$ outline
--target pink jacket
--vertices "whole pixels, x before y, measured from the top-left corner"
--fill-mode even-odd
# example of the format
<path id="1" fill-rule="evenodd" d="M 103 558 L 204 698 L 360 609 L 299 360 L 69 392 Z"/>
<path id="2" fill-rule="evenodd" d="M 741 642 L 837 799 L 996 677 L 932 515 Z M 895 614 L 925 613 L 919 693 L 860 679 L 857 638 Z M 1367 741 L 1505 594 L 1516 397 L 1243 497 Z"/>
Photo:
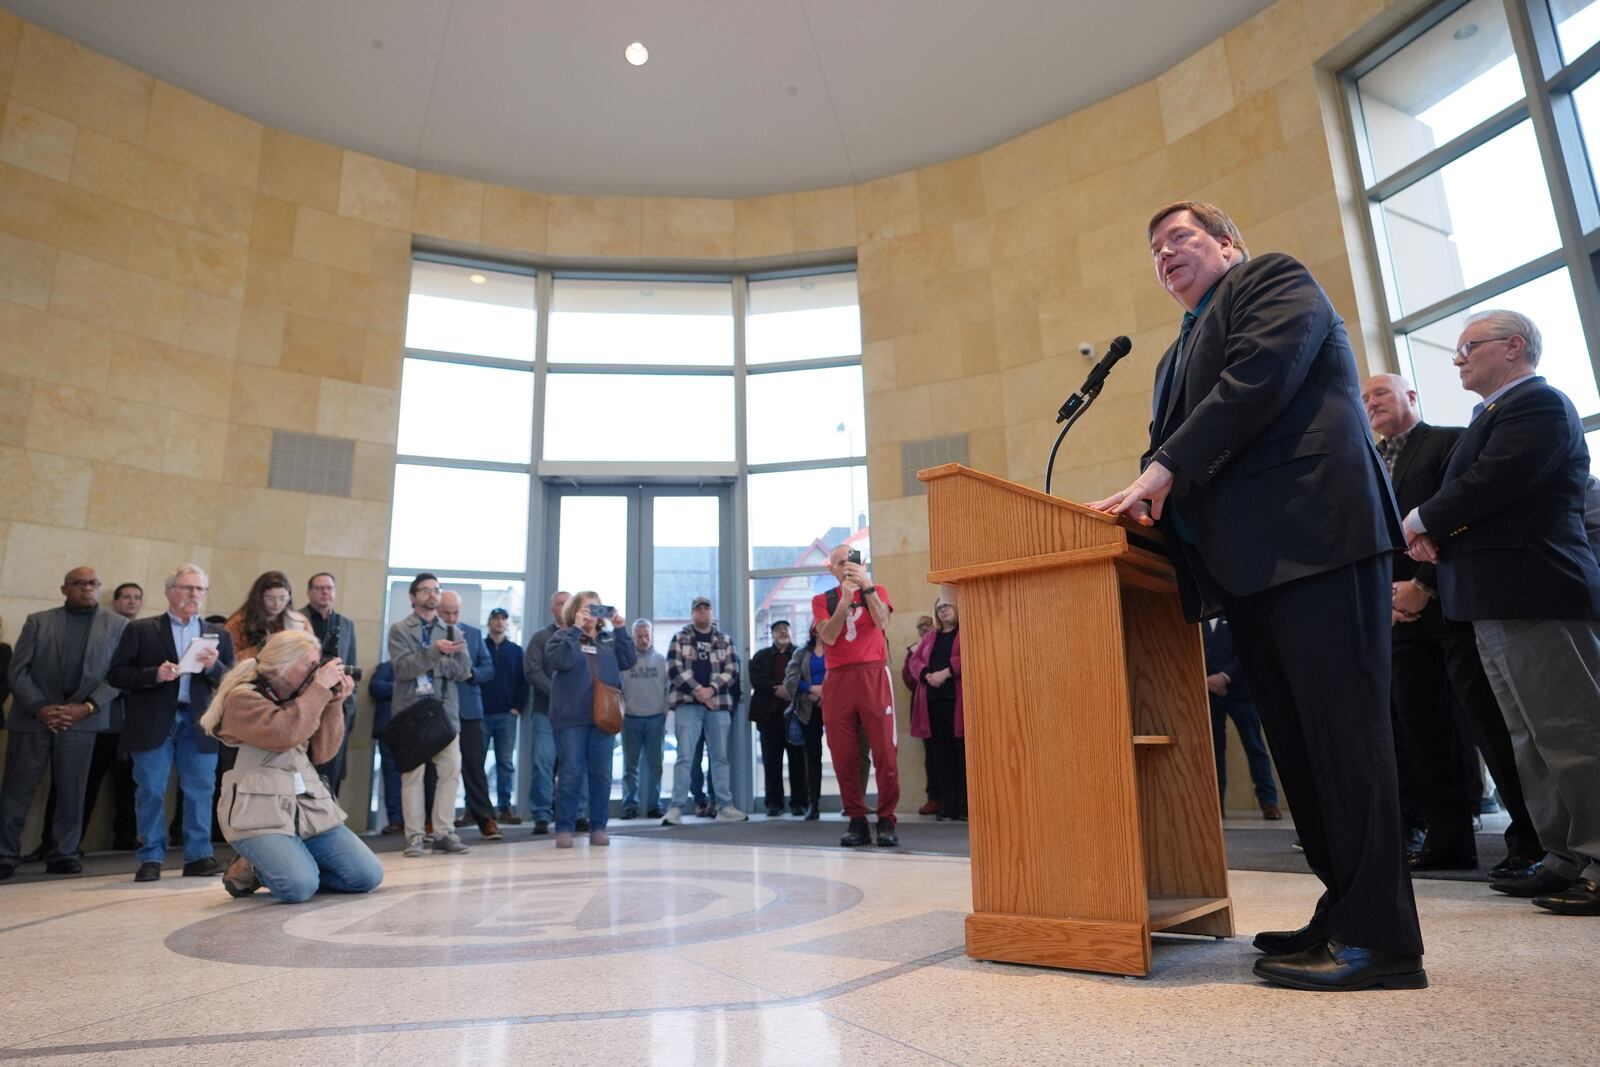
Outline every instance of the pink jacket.
<path id="1" fill-rule="evenodd" d="M 927 668 L 938 631 L 934 630 L 925 635 L 910 656 L 907 668 L 911 675 L 918 680 L 913 699 L 911 719 L 911 735 L 925 740 L 931 736 L 931 730 L 927 696 L 928 688 L 921 680 L 922 673 Z M 958 630 L 954 638 L 951 651 L 951 680 L 945 684 L 955 685 L 954 734 L 964 738 L 964 697 L 961 676 L 961 638 Z"/>

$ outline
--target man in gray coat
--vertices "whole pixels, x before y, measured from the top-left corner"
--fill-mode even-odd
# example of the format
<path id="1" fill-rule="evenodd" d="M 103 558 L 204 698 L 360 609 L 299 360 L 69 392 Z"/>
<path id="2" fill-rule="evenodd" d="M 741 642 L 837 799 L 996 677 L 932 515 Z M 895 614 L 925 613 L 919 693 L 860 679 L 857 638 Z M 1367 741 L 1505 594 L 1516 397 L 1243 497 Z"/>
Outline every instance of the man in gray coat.
<path id="1" fill-rule="evenodd" d="M 440 586 L 437 576 L 426 572 L 416 575 L 409 588 L 413 612 L 390 626 L 387 639 L 388 658 L 393 664 L 395 682 L 392 707 L 395 718 L 423 698 L 439 699 L 456 733 L 460 735 L 459 686 L 473 674 L 464 639 L 457 627 L 439 618 Z M 454 832 L 455 798 L 460 783 L 461 756 L 458 736 L 431 758 L 438 777 L 432 818 L 434 851 L 462 854 L 468 850 Z M 427 816 L 424 799 L 426 762 L 402 774 L 403 813 L 407 842 L 405 856 L 422 856 Z"/>
<path id="2" fill-rule="evenodd" d="M 27 619 L 18 638 L 9 678 L 15 698 L 6 724 L 11 732 L 6 751 L 4 781 L 0 788 L 0 880 L 11 877 L 20 859 L 22 830 L 35 789 L 48 766 L 55 784 L 58 802 L 49 835 L 55 846 L 45 858 L 48 873 L 80 874 L 79 848 L 86 784 L 97 733 L 108 725 L 111 704 L 118 694 L 104 679 L 128 620 L 97 605 L 101 583 L 94 568 L 79 566 L 66 574 L 61 590 L 66 602 L 62 607 L 32 614 Z"/>

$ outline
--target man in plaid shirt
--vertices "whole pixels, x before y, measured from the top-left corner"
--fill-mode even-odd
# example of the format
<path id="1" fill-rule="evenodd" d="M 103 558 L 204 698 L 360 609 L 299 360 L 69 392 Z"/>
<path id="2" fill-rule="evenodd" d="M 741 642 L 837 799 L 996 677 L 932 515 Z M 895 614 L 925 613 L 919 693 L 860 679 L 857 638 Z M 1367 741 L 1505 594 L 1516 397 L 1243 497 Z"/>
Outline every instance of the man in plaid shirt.
<path id="1" fill-rule="evenodd" d="M 702 596 L 694 598 L 690 624 L 682 628 L 669 644 L 667 660 L 669 710 L 673 711 L 677 751 L 671 804 L 663 819 L 663 825 L 679 825 L 687 798 L 694 752 L 703 734 L 710 757 L 710 787 L 718 821 L 746 821 L 749 817 L 731 803 L 728 754 L 734 698 L 741 668 L 731 639 L 713 625 L 710 599 Z"/>

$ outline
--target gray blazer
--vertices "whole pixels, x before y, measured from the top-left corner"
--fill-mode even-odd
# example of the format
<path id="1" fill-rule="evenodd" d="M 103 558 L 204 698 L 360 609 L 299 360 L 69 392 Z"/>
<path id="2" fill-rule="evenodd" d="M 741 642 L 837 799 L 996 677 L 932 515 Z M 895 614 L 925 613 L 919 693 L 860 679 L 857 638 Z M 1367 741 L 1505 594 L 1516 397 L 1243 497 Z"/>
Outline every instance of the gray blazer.
<path id="1" fill-rule="evenodd" d="M 107 608 L 98 607 L 91 622 L 79 684 L 69 695 L 64 692 L 65 680 L 59 677 L 59 667 L 53 649 L 64 638 L 66 609 L 62 607 L 29 614 L 17 641 L 9 677 L 15 698 L 6 723 L 11 730 L 21 732 L 46 732 L 46 726 L 36 718 L 38 709 L 53 703 L 80 703 L 89 697 L 99 710 L 68 728 L 78 732 L 99 732 L 110 725 L 111 706 L 120 691 L 106 682 L 105 677 L 128 620 Z"/>
<path id="2" fill-rule="evenodd" d="M 387 642 L 388 659 L 393 663 L 395 678 L 392 713 L 397 716 L 407 707 L 421 699 L 417 691 L 417 679 L 429 673 L 433 675 L 435 697 L 443 703 L 452 726 L 460 732 L 458 684 L 471 676 L 472 666 L 464 644 L 464 636 L 459 626 L 455 628 L 457 640 L 463 640 L 463 648 L 451 656 L 441 656 L 431 642 L 443 639 L 447 632 L 445 624 L 436 618 L 430 642 L 423 643 L 423 622 L 414 612 L 389 627 Z"/>

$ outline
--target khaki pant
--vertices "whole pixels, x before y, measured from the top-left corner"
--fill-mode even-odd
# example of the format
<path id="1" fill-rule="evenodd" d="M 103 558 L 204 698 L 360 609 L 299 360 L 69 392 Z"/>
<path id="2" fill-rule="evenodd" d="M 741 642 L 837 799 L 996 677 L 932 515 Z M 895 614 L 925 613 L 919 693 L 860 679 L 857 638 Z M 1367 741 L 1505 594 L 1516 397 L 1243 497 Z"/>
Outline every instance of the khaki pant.
<path id="1" fill-rule="evenodd" d="M 461 758 L 458 738 L 453 740 L 431 759 L 438 773 L 432 817 L 434 836 L 441 837 L 454 832 L 455 800 L 461 778 Z M 425 834 L 425 790 L 424 779 L 427 765 L 423 764 L 402 774 L 402 803 L 406 838 Z"/>

